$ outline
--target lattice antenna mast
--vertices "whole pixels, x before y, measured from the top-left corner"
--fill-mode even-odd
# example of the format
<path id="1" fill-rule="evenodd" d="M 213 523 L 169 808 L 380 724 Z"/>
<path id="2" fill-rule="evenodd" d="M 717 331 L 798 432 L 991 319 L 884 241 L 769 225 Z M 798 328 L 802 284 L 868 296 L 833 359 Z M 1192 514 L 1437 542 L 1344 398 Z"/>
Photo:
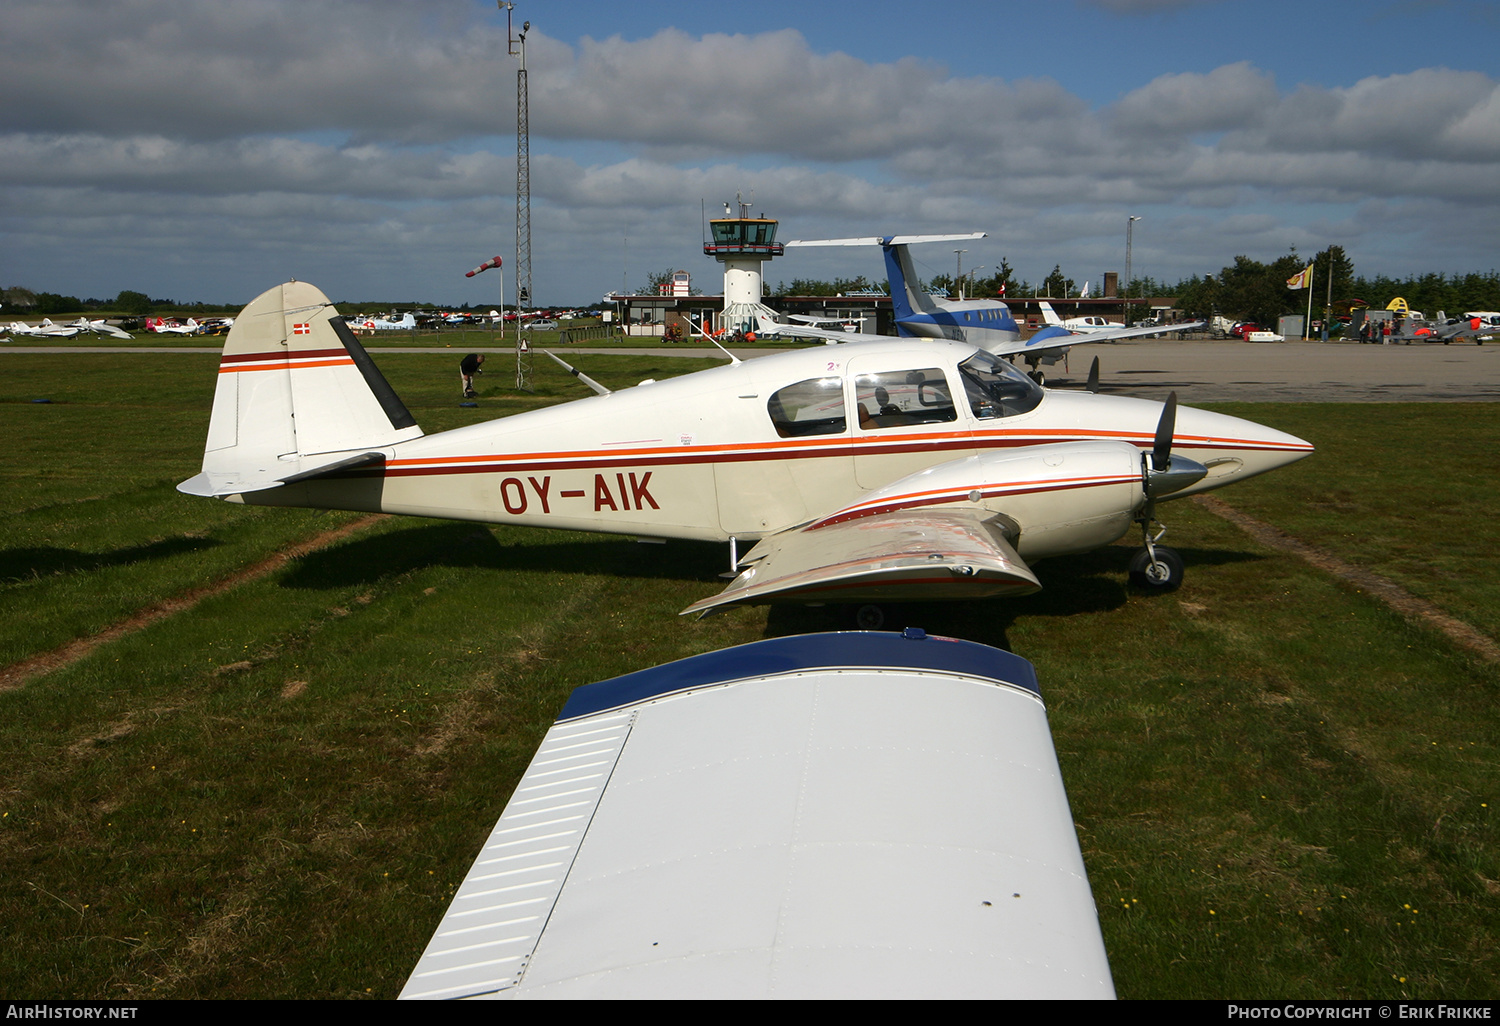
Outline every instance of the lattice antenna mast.
<path id="1" fill-rule="evenodd" d="M 529 106 L 525 38 L 530 28 L 529 21 L 524 22 L 519 35 L 514 32 L 511 17 L 514 3 L 498 0 L 499 4 L 507 13 L 509 55 L 519 58 L 517 90 L 516 264 L 515 269 L 518 327 L 521 323 L 521 311 L 532 303 L 532 279 L 529 157 Z M 532 392 L 532 356 L 529 343 L 518 330 L 517 347 L 517 389 Z"/>

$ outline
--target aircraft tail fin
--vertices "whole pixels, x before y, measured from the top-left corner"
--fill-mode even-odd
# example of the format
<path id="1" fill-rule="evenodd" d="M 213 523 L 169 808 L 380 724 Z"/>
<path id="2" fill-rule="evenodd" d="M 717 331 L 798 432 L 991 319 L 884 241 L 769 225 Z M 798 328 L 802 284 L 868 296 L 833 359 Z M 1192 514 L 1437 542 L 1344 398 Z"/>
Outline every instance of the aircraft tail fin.
<path id="1" fill-rule="evenodd" d="M 253 300 L 235 321 L 223 348 L 202 473 L 177 487 L 185 493 L 219 497 L 276 487 L 326 471 L 379 460 L 381 449 L 423 435 L 412 416 L 324 294 L 312 285 L 294 281 L 275 287 Z"/>
<path id="2" fill-rule="evenodd" d="M 1048 302 L 1044 301 L 1039 304 L 1046 325 L 1053 326 L 1060 326 L 1064 323 Z"/>
<path id="3" fill-rule="evenodd" d="M 785 248 L 816 246 L 850 246 L 881 245 L 885 259 L 889 289 L 898 330 L 903 335 L 910 334 L 900 327 L 900 321 L 917 313 L 929 313 L 938 309 L 937 304 L 921 288 L 907 248 L 910 244 L 975 240 L 986 237 L 984 232 L 949 235 L 900 235 L 881 237 L 867 237 L 821 240 L 795 240 L 784 243 Z"/>
<path id="4" fill-rule="evenodd" d="M 885 241 L 882 247 L 886 265 L 889 289 L 893 307 L 893 313 L 897 323 L 918 313 L 929 313 L 937 309 L 936 304 L 920 287 L 920 280 L 915 273 L 907 245 Z"/>

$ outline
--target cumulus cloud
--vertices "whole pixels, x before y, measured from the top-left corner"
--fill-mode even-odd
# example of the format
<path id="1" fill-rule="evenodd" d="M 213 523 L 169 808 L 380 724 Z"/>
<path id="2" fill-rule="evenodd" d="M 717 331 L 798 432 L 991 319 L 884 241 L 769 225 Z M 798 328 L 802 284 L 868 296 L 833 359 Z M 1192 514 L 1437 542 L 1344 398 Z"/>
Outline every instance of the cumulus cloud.
<path id="1" fill-rule="evenodd" d="M 1218 68 L 1208 74 L 1187 73 L 1163 75 L 1122 98 L 1113 108 L 1114 128 L 1121 136 L 1155 138 L 1163 136 L 1181 136 L 1243 128 L 1257 123 L 1278 104 L 1279 96 L 1271 76 L 1243 61 Z"/>
<path id="2" fill-rule="evenodd" d="M 108 2 L 11 0 L 0 23 L 0 48 L 8 55 L 0 65 L 0 128 L 27 131 L 158 133 L 190 138 L 223 138 L 249 133 L 331 130 L 369 137 L 432 140 L 500 131 L 513 122 L 514 63 L 506 54 L 505 30 L 476 17 L 475 8 L 461 0 L 403 3 L 398 0 L 306 0 L 291 6 L 281 0 L 237 0 L 233 4 L 168 0 L 112 0 Z"/>
<path id="3" fill-rule="evenodd" d="M 813 49 L 798 31 L 692 36 L 667 28 L 643 39 L 583 38 L 573 46 L 534 30 L 529 38 L 533 199 L 539 257 L 594 274 L 599 232 L 679 235 L 677 243 L 633 241 L 633 249 L 676 261 L 696 259 L 697 197 L 718 201 L 750 188 L 802 235 L 990 229 L 1019 245 L 1053 249 L 1041 276 L 1070 243 L 1146 205 L 1172 209 L 1151 223 L 1176 232 L 1182 261 L 1190 258 L 1188 234 L 1218 222 L 1225 238 L 1265 242 L 1277 232 L 1232 210 L 1246 206 L 1347 207 L 1329 230 L 1356 232 L 1374 202 L 1448 210 L 1479 224 L 1496 224 L 1495 175 L 1500 158 L 1500 83 L 1486 74 L 1437 68 L 1368 78 L 1339 89 L 1303 83 L 1288 90 L 1251 62 L 1160 76 L 1100 108 L 1053 80 L 951 75 L 940 63 L 912 58 L 881 63 Z M 515 67 L 494 14 L 464 0 L 337 0 L 208 2 L 12 0 L 0 28 L 8 59 L 0 64 L 0 199 L 11 258 L 114 233 L 128 244 L 204 255 L 195 238 L 231 238 L 273 263 L 283 251 L 380 262 L 402 281 L 453 246 L 489 249 L 512 214 Z M 1117 13 L 1149 13 L 1183 4 L 1094 0 Z M 1278 245 L 1295 238 L 1282 219 Z M 296 244 L 274 241 L 294 228 Z"/>

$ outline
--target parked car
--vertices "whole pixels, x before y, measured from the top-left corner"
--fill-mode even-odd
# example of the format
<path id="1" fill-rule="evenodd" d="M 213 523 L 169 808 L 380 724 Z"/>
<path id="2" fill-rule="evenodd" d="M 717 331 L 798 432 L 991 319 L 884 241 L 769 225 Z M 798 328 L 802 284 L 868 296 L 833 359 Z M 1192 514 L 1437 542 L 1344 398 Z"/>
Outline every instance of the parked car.
<path id="1" fill-rule="evenodd" d="M 559 326 L 556 321 L 548 319 L 538 319 L 523 323 L 521 326 L 522 330 L 540 330 L 555 331 L 559 330 Z"/>

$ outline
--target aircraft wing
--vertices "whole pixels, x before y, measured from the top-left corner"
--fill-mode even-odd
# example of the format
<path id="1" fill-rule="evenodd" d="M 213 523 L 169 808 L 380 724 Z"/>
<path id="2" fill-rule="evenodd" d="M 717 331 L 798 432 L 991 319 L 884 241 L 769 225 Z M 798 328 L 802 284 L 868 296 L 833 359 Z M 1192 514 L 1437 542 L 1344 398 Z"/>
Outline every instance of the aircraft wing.
<path id="1" fill-rule="evenodd" d="M 773 639 L 702 655 L 576 689 L 547 734 L 403 989 L 401 998 L 1112 998 L 1114 991 L 1097 915 L 1035 675 L 1028 661 L 994 648 L 907 630 L 901 634 L 848 632 Z"/>
<path id="2" fill-rule="evenodd" d="M 1102 439 L 993 450 L 929 467 L 867 492 L 856 501 L 813 521 L 766 536 L 739 561 L 746 567 L 720 594 L 691 605 L 683 613 L 707 612 L 723 606 L 777 602 L 860 602 L 981 598 L 996 595 L 1025 595 L 1039 590 L 1041 585 L 1013 546 L 1043 505 L 1052 510 L 1041 518 L 1056 518 L 1061 508 L 1074 523 L 1117 524 L 1119 516 L 1128 518 L 1141 500 L 1141 468 L 1139 448 L 1124 440 Z M 1103 545 L 1119 536 L 1117 532 L 1099 541 Z"/>
<path id="3" fill-rule="evenodd" d="M 1110 329 L 1083 333 L 1072 333 L 1059 326 L 1051 326 L 1043 329 L 1027 339 L 1018 339 L 1012 342 L 982 345 L 986 350 L 997 356 L 1007 356 L 1070 347 L 1076 345 L 1158 335 L 1179 331 L 1193 330 L 1203 326 L 1206 322 L 1196 321 L 1156 327 Z"/>
<path id="4" fill-rule="evenodd" d="M 893 511 L 834 522 L 821 522 L 771 535 L 760 542 L 740 561 L 748 566 L 722 593 L 689 606 L 683 613 L 703 613 L 726 606 L 787 601 L 819 602 L 888 601 L 1029 594 L 1040 589 L 1040 583 L 1004 537 L 1002 525 L 981 509 L 954 508 L 937 511 Z"/>
<path id="5" fill-rule="evenodd" d="M 890 342 L 895 336 L 820 328 L 804 324 L 789 324 L 760 320 L 756 329 L 757 335 L 772 335 L 796 338 L 813 338 L 822 339 L 828 344 L 873 341 Z"/>

